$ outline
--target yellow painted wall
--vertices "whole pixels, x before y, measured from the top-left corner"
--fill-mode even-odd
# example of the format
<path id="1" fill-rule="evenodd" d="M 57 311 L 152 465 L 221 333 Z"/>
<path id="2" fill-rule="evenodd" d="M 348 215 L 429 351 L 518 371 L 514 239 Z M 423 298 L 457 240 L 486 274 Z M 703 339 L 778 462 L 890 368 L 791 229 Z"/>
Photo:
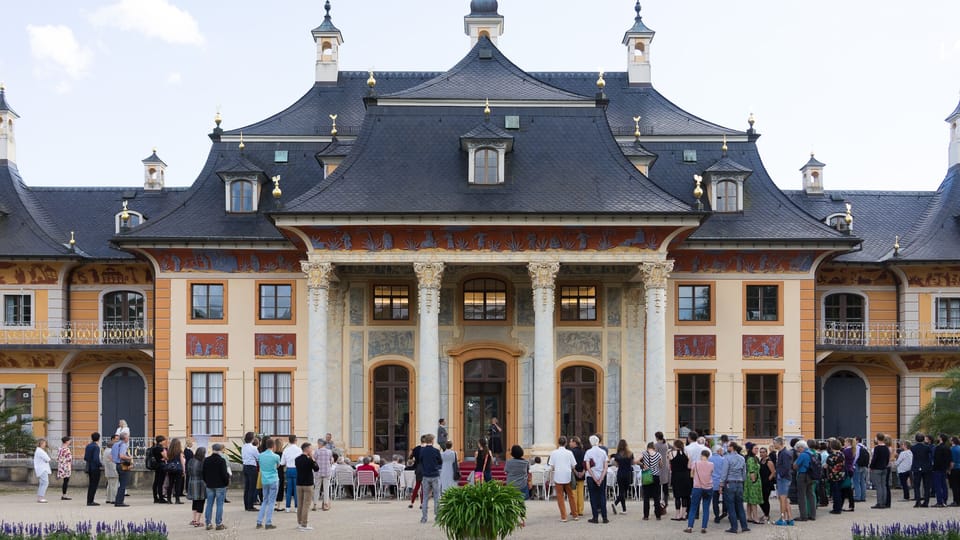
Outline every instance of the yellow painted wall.
<path id="1" fill-rule="evenodd" d="M 918 296 L 918 320 L 920 324 L 920 328 L 930 328 L 932 323 L 932 318 L 933 312 L 932 308 L 933 300 L 933 295 L 929 293 L 920 293 Z"/>
<path id="2" fill-rule="evenodd" d="M 31 414 L 35 417 L 44 417 L 47 413 L 47 402 L 48 376 L 44 373 L 11 373 L 0 373 L 0 386 L 7 388 L 22 386 L 28 386 L 33 388 L 33 402 Z M 46 436 L 46 424 L 39 422 L 33 422 L 33 432 L 37 437 L 42 437 Z"/>
<path id="3" fill-rule="evenodd" d="M 71 387 L 71 420 L 70 433 L 88 433 L 101 430 L 100 413 L 100 382 L 106 371 L 113 369 L 114 365 L 110 363 L 93 361 L 89 362 L 81 361 L 70 369 Z M 153 368 L 148 359 L 131 362 L 144 373 L 146 379 L 147 413 L 148 419 L 153 417 L 152 405 L 150 397 L 154 394 L 154 383 Z M 147 428 L 148 434 L 152 433 L 149 424 Z"/>

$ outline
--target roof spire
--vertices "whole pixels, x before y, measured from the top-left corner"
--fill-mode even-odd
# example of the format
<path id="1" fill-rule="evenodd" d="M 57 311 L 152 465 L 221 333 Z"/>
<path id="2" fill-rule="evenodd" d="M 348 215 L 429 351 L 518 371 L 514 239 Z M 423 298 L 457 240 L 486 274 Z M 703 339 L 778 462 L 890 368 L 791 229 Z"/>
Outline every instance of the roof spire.
<path id="1" fill-rule="evenodd" d="M 490 119 L 489 118 L 491 114 L 490 102 L 488 98 L 485 101 L 485 106 L 483 112 L 486 118 Z"/>
<path id="2" fill-rule="evenodd" d="M 641 18 L 640 11 L 641 13 L 641 5 L 639 1 L 640 0 L 637 0 L 637 1 L 635 5 L 636 18 L 637 20 Z"/>
<path id="3" fill-rule="evenodd" d="M 641 133 L 639 125 L 641 119 L 641 115 L 636 115 L 638 116 L 633 117 L 633 119 L 635 123 L 635 128 L 634 137 L 638 142 L 641 136 Z"/>
<path id="4" fill-rule="evenodd" d="M 338 118 L 338 114 L 333 114 L 329 115 L 329 117 L 332 121 L 332 125 L 330 135 L 335 138 L 337 138 L 336 137 L 338 133 L 336 122 L 337 118 Z"/>
<path id="5" fill-rule="evenodd" d="M 722 149 L 723 157 L 727 157 L 728 148 L 726 135 L 723 135 L 723 142 Z"/>

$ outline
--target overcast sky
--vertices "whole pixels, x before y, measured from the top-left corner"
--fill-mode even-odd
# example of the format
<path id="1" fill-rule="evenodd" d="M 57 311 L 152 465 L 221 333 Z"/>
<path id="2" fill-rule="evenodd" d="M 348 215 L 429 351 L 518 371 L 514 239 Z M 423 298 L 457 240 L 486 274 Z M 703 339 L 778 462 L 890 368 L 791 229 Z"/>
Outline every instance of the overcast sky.
<path id="1" fill-rule="evenodd" d="M 168 166 L 167 185 L 190 185 L 199 172 L 211 144 L 208 137 L 218 105 L 229 130 L 278 113 L 306 92 L 313 83 L 315 48 L 309 31 L 323 20 L 322 0 L 40 0 L 4 2 L 0 38 L 0 80 L 6 84 L 8 102 L 21 116 L 17 128 L 18 166 L 28 185 L 142 185 L 142 160 L 155 145 Z M 651 51 L 654 86 L 679 106 L 710 121 L 744 130 L 749 112 L 756 114 L 762 155 L 769 171 L 781 188 L 800 188 L 800 169 L 812 149 L 827 166 L 824 177 L 827 189 L 936 189 L 946 171 L 948 129 L 943 120 L 960 101 L 960 3 L 956 0 L 892 1 L 648 0 L 643 3 L 644 22 L 657 32 Z M 469 0 L 333 0 L 333 20 L 344 35 L 341 70 L 446 70 L 470 48 L 461 19 L 469 10 Z M 620 40 L 633 21 L 633 0 L 500 0 L 506 28 L 499 47 L 524 70 L 624 71 L 627 56 Z"/>

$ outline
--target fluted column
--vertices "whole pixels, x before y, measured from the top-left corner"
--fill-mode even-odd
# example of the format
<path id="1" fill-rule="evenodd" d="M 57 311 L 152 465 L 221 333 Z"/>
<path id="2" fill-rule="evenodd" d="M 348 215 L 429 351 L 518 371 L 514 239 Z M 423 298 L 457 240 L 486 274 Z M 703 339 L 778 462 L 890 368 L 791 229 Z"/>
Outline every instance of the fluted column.
<path id="1" fill-rule="evenodd" d="M 666 414 L 666 367 L 665 363 L 666 329 L 665 319 L 666 315 L 666 292 L 667 282 L 674 265 L 673 261 L 661 261 L 652 263 L 642 263 L 641 270 L 646 292 L 646 312 L 645 361 L 644 431 L 647 441 L 653 441 L 655 432 L 659 430 L 668 431 L 663 424 Z"/>
<path id="2" fill-rule="evenodd" d="M 555 280 L 560 266 L 558 262 L 532 262 L 527 265 L 532 282 L 533 306 L 535 315 L 533 388 L 535 397 L 534 418 L 534 453 L 545 453 L 555 448 L 557 440 L 556 427 L 556 393 L 554 329 Z"/>
<path id="3" fill-rule="evenodd" d="M 418 332 L 419 346 L 418 350 L 417 429 L 421 434 L 430 432 L 437 426 L 440 417 L 439 342 L 439 327 L 438 322 L 440 289 L 444 267 L 442 261 L 433 263 L 414 263 L 414 270 L 418 279 L 418 301 L 419 323 Z"/>
<path id="4" fill-rule="evenodd" d="M 301 261 L 301 267 L 307 278 L 309 304 L 308 317 L 308 390 L 307 395 L 308 407 L 308 440 L 315 440 L 323 436 L 328 428 L 328 393 L 327 368 L 328 358 L 327 343 L 329 287 L 334 268 L 332 263 L 324 263 Z"/>

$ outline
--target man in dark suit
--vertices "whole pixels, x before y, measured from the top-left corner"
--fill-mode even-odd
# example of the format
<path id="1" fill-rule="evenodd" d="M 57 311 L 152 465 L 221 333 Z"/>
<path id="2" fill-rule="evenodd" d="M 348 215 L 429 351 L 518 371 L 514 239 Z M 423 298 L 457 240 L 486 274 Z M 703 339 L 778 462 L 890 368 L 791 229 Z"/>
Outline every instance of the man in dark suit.
<path id="1" fill-rule="evenodd" d="M 99 432 L 94 432 L 91 436 L 91 442 L 85 447 L 84 460 L 86 464 L 86 471 L 88 475 L 87 506 L 99 506 L 99 503 L 94 502 L 95 495 L 100 481 L 102 465 L 99 441 L 101 436 Z"/>
<path id="2" fill-rule="evenodd" d="M 206 488 L 206 495 L 207 505 L 205 513 L 205 522 L 207 531 L 212 529 L 211 516 L 214 504 L 216 504 L 216 530 L 223 530 L 227 528 L 223 523 L 223 507 L 227 488 L 230 481 L 230 475 L 227 470 L 228 464 L 221 454 L 224 448 L 220 442 L 212 445 L 212 454 L 204 460 L 202 468 L 202 475 Z"/>
<path id="3" fill-rule="evenodd" d="M 915 438 L 916 444 L 912 446 L 911 450 L 913 454 L 912 472 L 913 474 L 915 507 L 928 507 L 931 493 L 931 485 L 933 461 L 933 453 L 932 449 L 926 442 L 926 437 L 922 434 L 917 434 Z"/>

